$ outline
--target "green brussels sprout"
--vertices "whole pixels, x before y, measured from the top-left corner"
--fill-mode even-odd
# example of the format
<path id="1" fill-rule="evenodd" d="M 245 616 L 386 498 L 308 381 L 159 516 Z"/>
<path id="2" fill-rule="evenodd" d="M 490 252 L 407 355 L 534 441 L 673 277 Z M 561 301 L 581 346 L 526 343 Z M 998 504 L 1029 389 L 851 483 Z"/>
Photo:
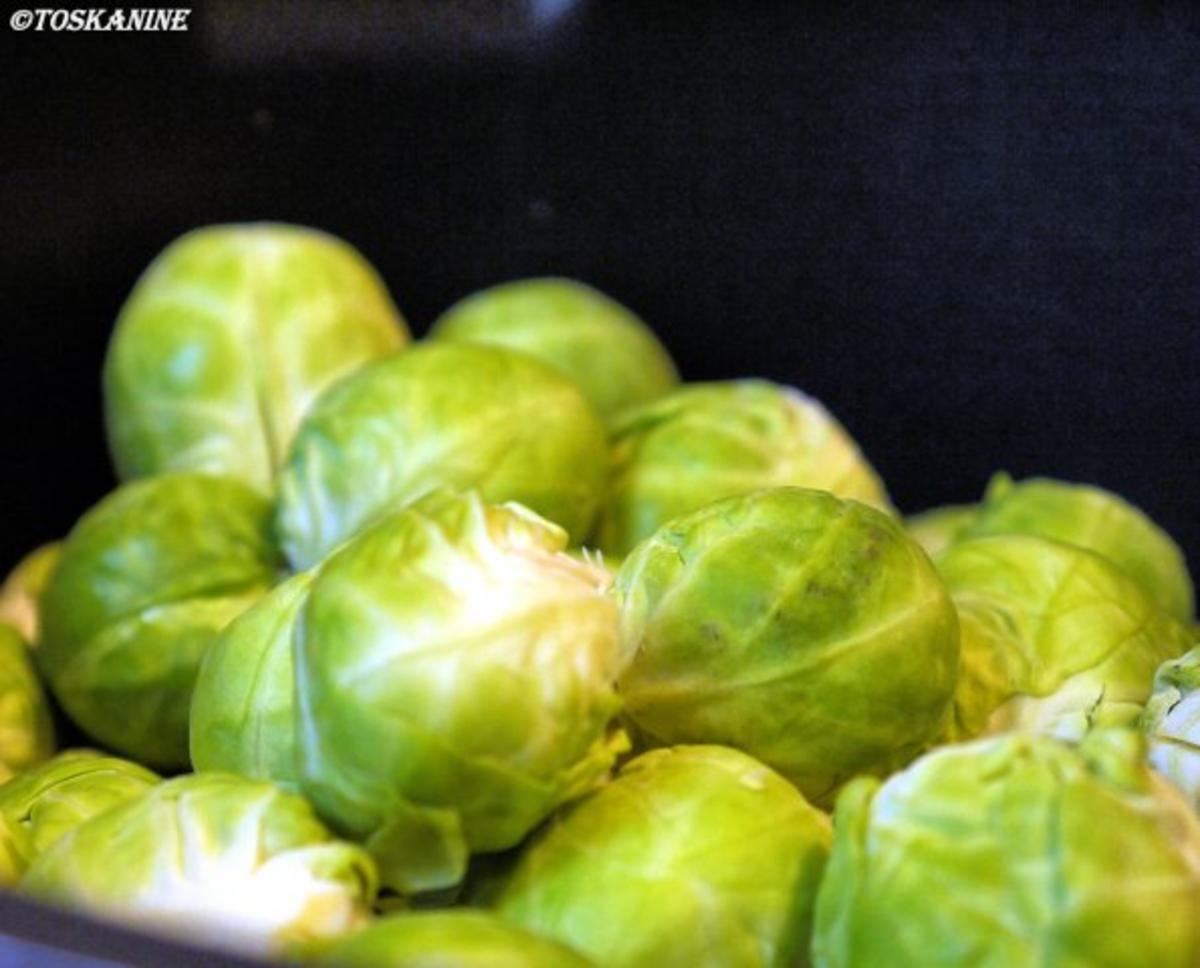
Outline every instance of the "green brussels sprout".
<path id="1" fill-rule="evenodd" d="M 333 937 L 355 929 L 367 921 L 376 888 L 376 873 L 371 859 L 361 847 L 333 838 L 303 798 L 265 782 L 215 772 L 186 775 L 163 783 L 72 828 L 34 859 L 20 885 L 22 891 L 42 900 L 86 909 L 100 916 L 157 931 L 251 952 L 268 952 L 295 943 Z"/>
<path id="2" fill-rule="evenodd" d="M 613 782 L 556 817 L 524 853 L 515 872 L 497 899 L 496 909 L 503 916 L 543 936 L 558 939 L 608 967 L 639 966 L 787 966 L 806 964 L 814 901 L 831 840 L 829 820 L 775 772 L 743 753 L 713 745 L 657 750 L 628 762 Z"/>
<path id="3" fill-rule="evenodd" d="M 562 526 L 577 542 L 585 536 L 599 502 L 607 463 L 604 426 L 572 383 L 533 358 L 506 349 L 454 343 L 428 344 L 371 366 L 333 388 L 315 406 L 298 433 L 292 455 L 280 478 L 277 528 L 285 554 L 296 569 L 310 568 L 340 543 L 377 518 L 438 488 L 477 489 L 488 502 L 517 501 Z"/>
<path id="4" fill-rule="evenodd" d="M 70 750 L 32 768 L 0 786 L 0 816 L 2 853 L 9 861 L 0 874 L 0 887 L 15 885 L 32 861 L 66 833 L 86 820 L 119 804 L 140 796 L 160 781 L 158 776 L 138 764 L 86 750 Z"/>
<path id="5" fill-rule="evenodd" d="M 820 403 L 794 389 L 757 379 L 685 386 L 656 401 L 625 413 L 613 429 L 610 489 L 600 511 L 595 534 L 597 545 L 607 554 L 623 556 L 668 521 L 717 500 L 768 487 L 792 485 L 824 490 L 886 509 L 890 508 L 882 483 L 847 433 Z"/>
<path id="6" fill-rule="evenodd" d="M 1048 737 L 1014 734 L 936 750 L 881 785 L 875 778 L 856 778 L 838 799 L 832 854 L 818 895 L 813 955 L 818 968 L 1005 968 L 1030 965 L 1105 968 L 1195 968 L 1200 955 L 1200 823 L 1176 792 L 1143 765 L 1144 745 L 1135 731 L 1099 730 L 1077 748 Z"/>
<path id="7" fill-rule="evenodd" d="M 946 739 L 964 739 L 983 733 L 1022 729 L 1045 731 L 1066 739 L 1077 739 L 1095 725 L 1135 725 L 1150 694 L 1155 671 L 1159 664 L 1184 652 L 1191 643 L 1190 632 L 1157 607 L 1130 578 L 1106 558 L 1077 546 L 1027 534 L 970 539 L 953 545 L 937 562 L 957 606 L 961 625 L 962 667 Z"/>
<path id="8" fill-rule="evenodd" d="M 905 525 L 909 533 L 931 557 L 935 558 L 956 541 L 959 535 L 975 516 L 978 507 L 974 505 L 949 505 L 931 509 L 905 518 Z"/>
<path id="9" fill-rule="evenodd" d="M 39 636 L 39 600 L 47 580 L 61 553 L 61 542 L 54 542 L 39 547 L 24 557 L 9 574 L 0 588 L 0 624 L 6 624 L 16 629 L 29 644 L 36 646 Z"/>
<path id="10" fill-rule="evenodd" d="M 667 524 L 626 559 L 615 580 L 622 607 L 622 647 L 629 660 L 617 687 L 642 745 L 710 742 L 743 749 L 787 776 L 813 802 L 826 803 L 841 783 L 858 773 L 890 770 L 908 761 L 937 736 L 949 707 L 958 669 L 958 630 L 954 607 L 930 561 L 898 520 L 876 509 L 820 491 L 778 487 L 720 501 Z"/>
<path id="11" fill-rule="evenodd" d="M 512 847 L 559 804 L 588 790 L 606 776 L 625 738 L 607 731 L 618 705 L 614 689 L 618 658 L 616 605 L 607 592 L 609 575 L 565 555 L 566 532 L 517 505 L 489 506 L 476 496 L 436 492 L 379 522 L 328 558 L 311 585 L 299 624 L 295 658 L 303 790 L 337 829 L 365 842 L 379 860 L 384 883 L 404 894 L 446 888 L 462 880 L 468 851 L 493 851 Z"/>
<path id="12" fill-rule="evenodd" d="M 667 352 L 648 327 L 628 309 L 590 286 L 564 278 L 533 278 L 506 283 L 476 293 L 456 303 L 437 320 L 429 336 L 434 339 L 472 342 L 504 346 L 536 356 L 575 382 L 598 412 L 607 420 L 629 406 L 645 403 L 666 393 L 678 383 L 678 374 Z"/>
<path id="13" fill-rule="evenodd" d="M 348 244 L 322 232 L 289 225 L 265 223 L 211 226 L 187 233 L 165 249 L 140 278 L 119 315 L 104 365 L 104 402 L 110 449 L 122 480 L 182 469 L 234 476 L 266 492 L 306 410 L 328 385 L 367 362 L 391 353 L 407 343 L 408 333 L 383 284 L 366 260 Z"/>
<path id="14" fill-rule="evenodd" d="M 1036 478 L 1016 483 L 1005 473 L 994 476 L 976 514 L 959 536 L 964 539 L 1005 534 L 1037 535 L 1080 546 L 1109 558 L 1140 586 L 1144 594 L 1182 623 L 1193 621 L 1193 588 L 1183 554 L 1170 537 L 1140 510 L 1113 493 L 1094 487 Z"/>
<path id="15" fill-rule="evenodd" d="M 591 962 L 556 942 L 539 937 L 483 911 L 460 909 L 397 915 L 384 918 L 349 936 L 296 952 L 297 960 L 319 964 L 368 968 L 386 965 L 392 968 L 586 968 Z"/>
<path id="16" fill-rule="evenodd" d="M 36 655 L 56 697 L 75 722 L 104 746 L 160 769 L 184 768 L 188 763 L 188 707 L 200 659 L 221 630 L 271 586 L 277 566 L 269 535 L 270 507 L 268 500 L 237 480 L 194 473 L 176 473 L 123 485 L 83 516 L 71 533 L 42 597 L 42 643 Z"/>
<path id="17" fill-rule="evenodd" d="M 286 788 L 299 787 L 294 694 L 293 632 L 313 578 L 313 573 L 300 573 L 283 582 L 233 621 L 206 652 L 200 666 L 190 710 L 190 750 L 193 769 L 231 772 L 257 779 L 272 780 Z"/>
<path id="18" fill-rule="evenodd" d="M 8 626 L 0 624 L 0 783 L 29 767 L 48 758 L 54 752 L 54 725 L 47 698 L 34 666 L 30 649 L 19 633 Z"/>
<path id="19" fill-rule="evenodd" d="M 1200 646 L 1196 646 L 1181 657 L 1164 663 L 1156 673 L 1153 693 L 1145 708 L 1142 722 L 1149 739 L 1149 761 L 1154 768 L 1185 794 L 1195 810 L 1200 811 L 1200 687 Z"/>

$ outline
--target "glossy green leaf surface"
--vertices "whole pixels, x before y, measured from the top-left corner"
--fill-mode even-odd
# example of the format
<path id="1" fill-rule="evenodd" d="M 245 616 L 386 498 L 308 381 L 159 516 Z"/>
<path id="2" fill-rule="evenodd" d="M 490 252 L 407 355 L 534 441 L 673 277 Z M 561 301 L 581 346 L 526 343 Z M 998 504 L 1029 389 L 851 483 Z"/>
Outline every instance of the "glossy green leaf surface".
<path id="1" fill-rule="evenodd" d="M 430 333 L 431 339 L 474 342 L 504 346 L 529 353 L 561 372 L 578 385 L 598 412 L 609 421 L 626 408 L 650 401 L 666 393 L 679 382 L 675 367 L 666 351 L 650 329 L 628 309 L 588 285 L 564 278 L 534 278 L 505 283 L 470 295 L 449 308 L 437 321 Z"/>
<path id="2" fill-rule="evenodd" d="M 43 900 L 74 906 L 157 933 L 183 937 L 225 949 L 266 952 L 291 943 L 335 936 L 361 926 L 368 918 L 376 884 L 374 864 L 362 848 L 333 838 L 304 799 L 269 784 L 222 773 L 199 773 L 163 782 L 143 795 L 97 815 L 64 834 L 34 860 L 20 886 L 23 891 Z"/>
<path id="3" fill-rule="evenodd" d="M 795 486 L 825 490 L 886 509 L 890 505 L 881 481 L 846 431 L 819 402 L 791 388 L 759 379 L 687 385 L 657 400 L 621 415 L 611 434 L 612 465 L 608 490 L 595 531 L 595 541 L 606 554 L 623 556 L 668 521 L 720 499 L 774 486 Z"/>
<path id="4" fill-rule="evenodd" d="M 1180 797 L 1144 765 L 1145 748 L 1136 732 L 1120 730 L 1093 733 L 1080 749 L 1047 737 L 1014 734 L 934 751 L 886 782 L 864 777 L 849 785 L 838 800 L 833 853 L 818 897 L 814 960 L 818 968 L 1009 968 L 1020 964 L 1063 968 L 1191 968 L 1200 960 L 1200 822 Z"/>
<path id="5" fill-rule="evenodd" d="M 366 363 L 396 351 L 408 341 L 408 330 L 372 267 L 349 244 L 325 233 L 286 224 L 259 223 L 210 226 L 190 232 L 168 246 L 141 276 L 119 315 L 104 366 L 105 415 L 112 455 L 122 480 L 183 469 L 232 476 L 268 492 L 302 417 L 325 388 Z"/>
<path id="6" fill-rule="evenodd" d="M 526 849 L 495 904 L 501 915 L 535 932 L 571 945 L 601 965 L 626 968 L 654 965 L 664 968 L 746 968 L 805 965 L 814 899 L 829 848 L 830 822 L 777 773 L 739 751 L 713 746 L 686 746 L 648 752 L 626 764 L 613 782 L 558 815 Z"/>
<path id="7" fill-rule="evenodd" d="M 616 578 L 622 611 L 622 641 L 628 663 L 618 684 L 627 713 L 642 744 L 715 743 L 743 749 L 786 775 L 814 802 L 827 802 L 839 785 L 860 772 L 883 772 L 905 763 L 933 740 L 948 709 L 958 672 L 959 632 L 953 604 L 927 556 L 894 517 L 857 502 L 840 500 L 827 492 L 776 487 L 721 501 L 668 523 L 626 558 Z"/>
<path id="8" fill-rule="evenodd" d="M 161 769 L 187 766 L 189 700 L 202 656 L 228 623 L 262 595 L 275 579 L 276 557 L 269 533 L 268 500 L 238 480 L 179 472 L 122 485 L 82 517 L 69 536 L 42 598 L 42 643 L 36 656 L 55 694 L 69 715 L 90 735 L 109 748 Z"/>
<path id="9" fill-rule="evenodd" d="M 471 495 L 437 492 L 386 518 L 347 544 L 320 568 L 303 610 L 296 654 L 303 789 L 338 828 L 370 842 L 387 884 L 404 891 L 450 886 L 462 877 L 468 850 L 498 850 L 512 846 L 559 804 L 590 789 L 606 775 L 623 739 L 608 732 L 618 705 L 613 686 L 618 662 L 616 605 L 607 592 L 608 574 L 566 555 L 566 532 L 516 505 L 493 506 Z M 418 856 L 412 846 L 423 840 L 429 846 Z"/>
<path id="10" fill-rule="evenodd" d="M 325 395 L 302 425 L 291 456 L 280 477 L 277 528 L 281 546 L 294 568 L 308 568 L 370 522 L 436 489 L 476 490 L 489 502 L 517 501 L 566 529 L 576 542 L 585 538 L 599 503 L 607 459 L 603 424 L 574 385 L 542 363 L 522 353 L 464 343 L 440 343 L 421 346 L 366 368 Z"/>

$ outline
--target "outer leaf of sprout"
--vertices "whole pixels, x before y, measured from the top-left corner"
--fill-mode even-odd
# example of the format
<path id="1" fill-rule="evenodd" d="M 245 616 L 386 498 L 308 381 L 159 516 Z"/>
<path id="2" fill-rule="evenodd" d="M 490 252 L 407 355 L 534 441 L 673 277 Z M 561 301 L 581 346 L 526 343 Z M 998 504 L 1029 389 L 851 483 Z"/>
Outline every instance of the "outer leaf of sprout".
<path id="1" fill-rule="evenodd" d="M 910 760 L 939 734 L 958 673 L 959 633 L 954 607 L 932 564 L 895 518 L 868 506 L 810 489 L 777 488 L 726 499 L 670 522 L 626 558 L 616 579 L 622 607 L 622 640 L 628 662 L 618 686 L 641 744 L 719 743 L 745 750 L 786 775 L 814 802 L 827 802 L 841 783 L 861 772 L 886 772 Z"/>
<path id="2" fill-rule="evenodd" d="M 1006 474 L 999 474 L 994 477 L 976 514 L 960 534 L 964 538 L 1009 534 L 1036 535 L 1078 545 L 1110 559 L 1136 582 L 1148 597 L 1180 622 L 1191 622 L 1193 615 L 1193 590 L 1183 554 L 1171 538 L 1144 513 L 1115 494 L 1096 487 L 1036 477 L 1015 483 Z"/>
<path id="3" fill-rule="evenodd" d="M 962 671 L 956 688 L 954 721 L 946 738 L 961 739 L 982 733 L 1029 728 L 1076 740 L 1096 725 L 1135 726 L 1151 693 L 1153 674 L 1161 662 L 1179 655 L 1191 645 L 1191 634 L 1144 595 L 1142 589 L 1107 559 L 1080 547 L 1036 536 L 1012 535 L 965 540 L 951 547 L 937 562 L 957 605 L 962 633 Z"/>
<path id="4" fill-rule="evenodd" d="M 16 630 L 0 624 L 0 783 L 51 756 L 54 749 L 54 724 L 44 689 L 35 669 L 28 645 Z"/>
<path id="5" fill-rule="evenodd" d="M 435 912 L 404 914 L 383 918 L 349 937 L 325 944 L 308 946 L 293 953 L 299 961 L 355 968 L 374 968 L 381 965 L 402 966 L 406 968 L 586 968 L 591 963 L 562 945 L 528 932 L 485 912 L 461 909 Z"/>
<path id="6" fill-rule="evenodd" d="M 558 805 L 590 789 L 605 777 L 624 740 L 608 732 L 618 704 L 613 687 L 618 661 L 616 606 L 607 592 L 608 574 L 566 555 L 566 532 L 517 505 L 491 506 L 472 496 L 438 492 L 378 522 L 326 560 L 313 583 L 298 626 L 296 665 L 303 789 L 337 828 L 374 846 L 385 884 L 402 891 L 447 887 L 461 878 L 468 851 L 490 851 L 511 847 Z M 424 837 L 428 850 L 410 849 Z"/>
<path id="7" fill-rule="evenodd" d="M 607 462 L 604 427 L 575 385 L 533 357 L 501 348 L 462 343 L 428 344 L 370 366 L 339 384 L 321 399 L 302 425 L 290 458 L 280 477 L 277 530 L 283 550 L 295 568 L 309 568 L 344 540 L 382 516 L 438 488 L 475 489 L 489 502 L 517 501 L 565 528 L 576 542 L 586 537 L 600 498 Z"/>
<path id="8" fill-rule="evenodd" d="M 833 852 L 818 896 L 814 959 L 819 968 L 958 968 L 1005 968 L 1012 965 L 1084 965 L 1108 968 L 1188 968 L 1200 962 L 1200 923 L 1193 915 L 1200 906 L 1200 823 L 1176 792 L 1144 766 L 1144 745 L 1135 731 L 1099 729 L 1077 748 L 1051 738 L 1018 733 L 935 750 L 885 782 L 863 777 L 848 785 L 838 801 Z"/>
<path id="9" fill-rule="evenodd" d="M 188 706 L 201 657 L 227 624 L 262 595 L 275 577 L 275 555 L 269 536 L 269 504 L 256 491 L 233 479 L 190 473 L 166 474 L 122 486 L 85 514 L 70 534 L 42 597 L 42 642 L 36 654 L 51 687 L 66 711 L 86 732 L 110 748 L 162 769 L 180 768 L 188 764 Z"/>
<path id="10" fill-rule="evenodd" d="M 1154 768 L 1181 790 L 1195 809 L 1200 812 L 1200 647 L 1195 647 L 1181 657 L 1164 663 L 1156 673 L 1153 693 L 1146 706 L 1142 722 L 1149 740 L 1149 759 Z"/>
<path id="11" fill-rule="evenodd" d="M 187 775 L 160 784 L 141 796 L 97 815 L 65 834 L 33 861 L 20 889 L 37 897 L 166 934 L 189 937 L 222 947 L 263 953 L 294 943 L 336 936 L 365 924 L 375 892 L 375 868 L 364 849 L 333 838 L 301 797 L 259 781 L 216 772 Z"/>
<path id="12" fill-rule="evenodd" d="M 697 965 L 789 966 L 806 964 L 813 903 L 831 839 L 828 818 L 811 806 L 781 776 L 745 754 L 713 745 L 654 750 L 627 763 L 613 782 L 558 815 L 526 849 L 496 899 L 498 913 L 532 931 L 574 947 L 600 964 L 617 968 L 651 965 L 686 968 Z"/>
<path id="13" fill-rule="evenodd" d="M 797 486 L 824 490 L 883 508 L 890 507 L 882 483 L 845 430 L 820 403 L 794 389 L 759 380 L 687 385 L 651 403 L 625 413 L 613 428 L 610 486 L 595 530 L 596 543 L 608 555 L 623 556 L 668 521 L 720 499 L 774 486 Z"/>
<path id="14" fill-rule="evenodd" d="M 133 762 L 85 750 L 69 750 L 29 769 L 0 787 L 0 822 L 3 828 L 3 856 L 9 860 L 0 876 L 0 885 L 9 886 L 16 883 L 32 861 L 67 832 L 93 816 L 143 794 L 160 780 L 156 775 Z"/>
<path id="15" fill-rule="evenodd" d="M 911 535 L 924 549 L 930 557 L 935 558 L 939 555 L 955 541 L 963 530 L 973 519 L 976 513 L 976 505 L 949 505 L 931 509 L 905 518 L 905 525 Z"/>
<path id="16" fill-rule="evenodd" d="M 287 788 L 298 788 L 298 776 L 293 649 L 295 625 L 313 579 L 312 573 L 301 573 L 280 584 L 230 623 L 206 652 L 201 663 L 190 707 L 189 734 L 191 763 L 196 770 L 222 770 L 257 779 L 272 780 Z"/>
<path id="17" fill-rule="evenodd" d="M 62 542 L 55 542 L 41 546 L 28 554 L 14 567 L 0 587 L 0 624 L 7 624 L 16 629 L 31 646 L 36 646 L 39 636 L 39 601 L 47 580 L 61 553 Z"/>
<path id="18" fill-rule="evenodd" d="M 122 480 L 181 469 L 233 476 L 267 492 L 304 413 L 327 386 L 366 363 L 396 351 L 409 339 L 407 329 L 375 271 L 350 245 L 325 233 L 290 225 L 262 223 L 210 226 L 186 234 L 163 251 L 140 278 L 118 318 L 104 366 L 105 414 L 112 454 Z"/>
<path id="19" fill-rule="evenodd" d="M 646 402 L 664 394 L 678 383 L 678 376 L 668 353 L 645 324 L 622 305 L 585 284 L 563 278 L 535 278 L 506 283 L 475 293 L 452 306 L 437 320 L 430 334 L 431 339 L 475 342 L 504 346 L 534 355 L 575 382 L 600 414 L 609 420 L 626 408 Z"/>

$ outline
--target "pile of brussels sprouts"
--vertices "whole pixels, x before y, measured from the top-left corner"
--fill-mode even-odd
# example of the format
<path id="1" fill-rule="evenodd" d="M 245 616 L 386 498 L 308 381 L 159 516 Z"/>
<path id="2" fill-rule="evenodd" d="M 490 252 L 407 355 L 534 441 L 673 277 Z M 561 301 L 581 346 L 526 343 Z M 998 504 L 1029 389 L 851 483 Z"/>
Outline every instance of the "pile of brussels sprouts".
<path id="1" fill-rule="evenodd" d="M 502 284 L 454 304 L 415 347 L 381 280 L 357 251 L 323 232 L 257 223 L 199 229 L 168 246 L 136 284 L 115 325 L 103 373 L 106 426 L 121 485 L 86 513 L 63 541 L 35 551 L 7 579 L 0 604 L 0 844 L 0 883 L 33 898 L 211 946 L 305 963 L 464 966 L 1180 966 L 1200 965 L 1200 664 L 1188 568 L 1173 541 L 1138 509 L 1099 487 L 997 476 L 978 503 L 901 519 L 855 441 L 817 400 L 763 379 L 680 385 L 669 355 L 637 316 L 588 286 L 553 277 Z M 55 722 L 89 746 L 56 751 Z"/>

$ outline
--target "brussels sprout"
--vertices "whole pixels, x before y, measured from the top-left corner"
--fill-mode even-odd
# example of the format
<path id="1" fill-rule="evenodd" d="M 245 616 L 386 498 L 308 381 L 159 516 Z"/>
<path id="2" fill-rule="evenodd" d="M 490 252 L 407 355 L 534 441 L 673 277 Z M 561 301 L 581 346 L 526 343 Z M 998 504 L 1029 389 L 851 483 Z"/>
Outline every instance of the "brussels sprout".
<path id="1" fill-rule="evenodd" d="M 1159 669 L 1155 677 L 1153 693 L 1144 710 L 1143 725 L 1150 742 L 1149 759 L 1153 767 L 1186 795 L 1195 810 L 1200 811 L 1200 687 L 1200 646 L 1196 646 L 1179 659 L 1166 662 Z"/>
<path id="2" fill-rule="evenodd" d="M 975 505 L 949 505 L 931 509 L 905 518 L 905 524 L 910 534 L 931 557 L 936 557 L 952 544 L 975 516 L 977 509 Z"/>
<path id="3" fill-rule="evenodd" d="M 894 518 L 878 510 L 819 491 L 780 487 L 727 499 L 670 522 L 626 559 L 615 581 L 622 604 L 622 644 L 630 660 L 618 683 L 628 716 L 646 746 L 709 741 L 746 750 L 790 778 L 811 801 L 826 802 L 839 785 L 857 772 L 889 770 L 905 763 L 935 737 L 949 706 L 958 668 L 958 629 L 953 606 L 929 559 Z"/>
<path id="4" fill-rule="evenodd" d="M 609 419 L 626 407 L 650 401 L 674 388 L 679 379 L 669 355 L 651 331 L 633 312 L 586 284 L 562 278 L 536 278 L 510 282 L 475 293 L 452 306 L 436 322 L 429 336 L 435 339 L 472 342 L 503 346 L 533 354 L 575 382 L 602 416 Z"/>
<path id="5" fill-rule="evenodd" d="M 353 935 L 297 952 L 298 960 L 338 966 L 370 968 L 385 965 L 391 968 L 586 968 L 591 963 L 562 945 L 527 932 L 485 912 L 468 910 L 449 910 L 388 917 L 377 921 Z"/>
<path id="6" fill-rule="evenodd" d="M 203 656 L 192 699 L 190 714 L 190 753 L 195 770 L 222 770 L 257 779 L 272 780 L 289 789 L 298 786 L 294 690 L 293 631 L 314 575 L 302 572 L 281 584 L 232 622 Z"/>
<path id="7" fill-rule="evenodd" d="M 1184 558 L 1172 539 L 1142 512 L 1116 495 L 1099 488 L 1037 478 L 1015 483 L 1006 474 L 995 475 L 973 520 L 962 530 L 961 539 L 1014 533 L 1036 535 L 1078 545 L 1107 557 L 1130 576 L 1149 598 L 1181 622 L 1191 622 L 1193 613 L 1193 589 Z"/>
<path id="8" fill-rule="evenodd" d="M 216 772 L 187 775 L 159 784 L 140 797 L 111 808 L 68 831 L 34 860 L 21 883 L 22 891 L 51 902 L 82 907 L 102 916 L 229 947 L 262 952 L 298 942 L 336 936 L 366 923 L 377 879 L 373 864 L 363 848 L 333 838 L 304 799 L 267 783 Z"/>
<path id="9" fill-rule="evenodd" d="M 212 226 L 187 233 L 162 252 L 140 278 L 118 318 L 104 366 L 105 413 L 112 455 L 122 480 L 180 469 L 230 475 L 266 491 L 305 411 L 326 386 L 369 361 L 391 353 L 407 342 L 408 332 L 375 271 L 352 246 L 327 234 L 295 226 L 266 223 Z"/>
<path id="10" fill-rule="evenodd" d="M 0 783 L 30 766 L 48 758 L 54 750 L 54 726 L 46 695 L 34 667 L 29 647 L 14 629 L 0 623 Z"/>
<path id="11" fill-rule="evenodd" d="M 384 884 L 406 893 L 447 887 L 461 880 L 468 850 L 491 851 L 511 847 L 560 803 L 591 788 L 606 775 L 624 738 L 607 734 L 618 704 L 613 688 L 618 658 L 616 605 L 606 593 L 608 575 L 565 555 L 566 533 L 518 505 L 489 506 L 476 497 L 437 492 L 382 520 L 329 558 L 313 581 L 298 627 L 296 670 L 303 789 L 335 827 L 367 842 L 380 863 Z"/>
<path id="12" fill-rule="evenodd" d="M 838 799 L 833 850 L 818 898 L 813 961 L 822 968 L 954 968 L 1006 968 L 1023 965 L 1191 968 L 1200 962 L 1200 823 L 1179 796 L 1142 764 L 1144 745 L 1134 731 L 1100 730 L 1077 749 L 1047 737 L 1014 734 L 936 750 L 881 785 L 873 778 L 857 778 Z"/>
<path id="13" fill-rule="evenodd" d="M 498 898 L 497 909 L 503 916 L 539 934 L 563 941 L 605 966 L 787 966 L 805 964 L 813 904 L 831 838 L 828 818 L 810 805 L 783 778 L 743 753 L 713 745 L 652 751 L 627 763 L 613 782 L 557 817 L 525 852 L 513 876 Z"/>
<path id="14" fill-rule="evenodd" d="M 972 539 L 952 546 L 937 563 L 958 607 L 962 640 L 962 670 L 956 690 L 953 721 L 946 738 L 960 739 L 986 732 L 1027 729 L 1049 732 L 1065 739 L 1077 739 L 1095 725 L 1135 725 L 1150 692 L 1157 665 L 1187 650 L 1191 634 L 1152 603 L 1134 582 L 1109 561 L 1083 548 L 1035 536 L 1015 535 Z"/>
<path id="15" fill-rule="evenodd" d="M 9 574 L 0 588 L 0 624 L 8 624 L 17 630 L 28 643 L 36 646 L 39 635 L 39 623 L 38 618 L 39 600 L 47 580 L 61 553 L 61 541 L 41 546 L 24 557 Z"/>
<path id="16" fill-rule="evenodd" d="M 70 750 L 62 753 L 12 779 L 0 787 L 0 819 L 3 825 L 3 852 L 11 861 L 0 880 L 0 886 L 8 887 L 16 883 L 32 861 L 66 833 L 86 820 L 119 804 L 142 795 L 160 780 L 155 774 L 133 762 L 84 750 Z"/>
<path id="17" fill-rule="evenodd" d="M 300 429 L 291 458 L 281 474 L 277 525 L 284 551 L 294 568 L 307 568 L 374 519 L 440 487 L 478 490 L 487 501 L 517 501 L 565 528 L 577 540 L 584 538 L 598 504 L 607 462 L 603 425 L 574 385 L 532 357 L 499 348 L 447 343 L 426 345 L 371 366 L 338 385 L 320 400 Z"/>
<path id="18" fill-rule="evenodd" d="M 622 557 L 666 522 L 719 499 L 767 487 L 791 485 L 820 489 L 888 509 L 888 500 L 880 480 L 846 432 L 819 402 L 793 389 L 758 379 L 685 386 L 657 401 L 625 413 L 613 428 L 611 485 L 597 522 L 596 541 L 606 553 Z"/>
<path id="19" fill-rule="evenodd" d="M 43 640 L 37 654 L 52 689 L 66 711 L 86 732 L 107 747 L 160 769 L 182 768 L 188 764 L 188 706 L 200 659 L 222 628 L 262 594 L 274 579 L 275 561 L 269 538 L 270 503 L 247 486 L 232 479 L 180 472 L 123 485 L 83 516 L 71 533 L 42 597 Z"/>

